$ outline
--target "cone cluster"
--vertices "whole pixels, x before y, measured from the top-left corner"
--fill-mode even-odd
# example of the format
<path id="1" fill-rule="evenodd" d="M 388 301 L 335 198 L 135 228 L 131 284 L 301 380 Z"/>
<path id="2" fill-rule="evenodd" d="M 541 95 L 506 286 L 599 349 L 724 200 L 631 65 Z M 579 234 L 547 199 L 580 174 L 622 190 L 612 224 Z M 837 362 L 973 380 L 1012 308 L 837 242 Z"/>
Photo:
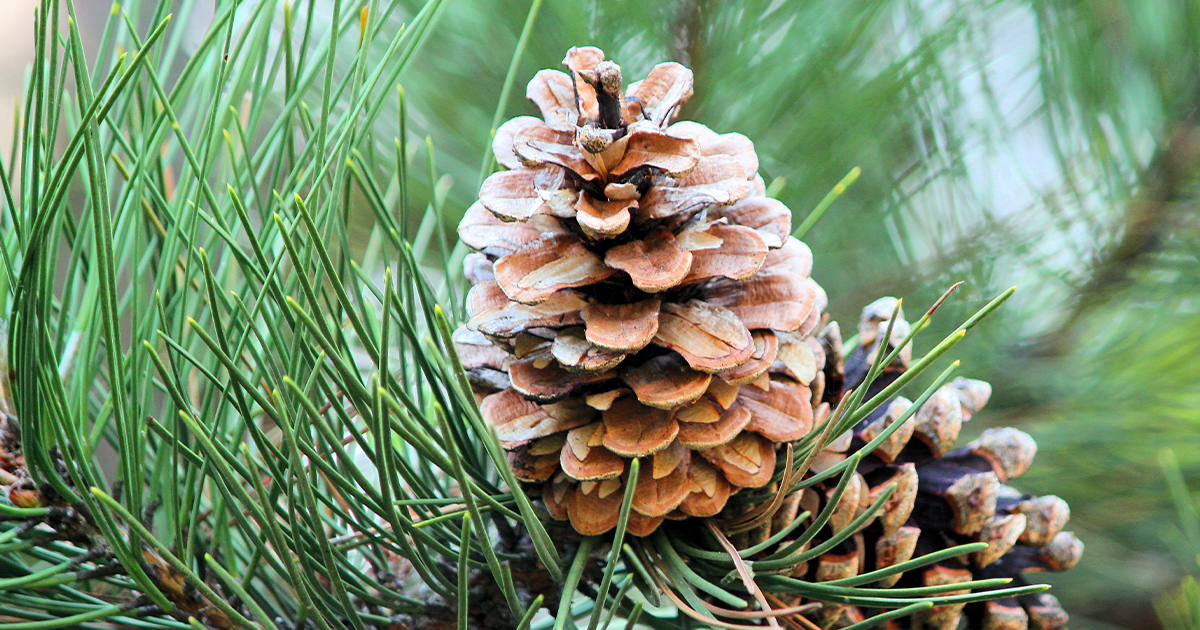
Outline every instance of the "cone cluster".
<path id="1" fill-rule="evenodd" d="M 569 72 L 540 70 L 526 89 L 543 116 L 512 118 L 497 130 L 492 149 L 504 170 L 488 177 L 457 231 L 472 251 L 463 264 L 473 286 L 467 298 L 468 322 L 454 334 L 457 348 L 480 399 L 482 413 L 507 450 L 515 475 L 541 496 L 549 512 L 584 534 L 596 535 L 615 528 L 632 458 L 642 458 L 628 531 L 648 535 L 666 519 L 716 515 L 735 491 L 766 485 L 774 474 L 778 446 L 809 434 L 824 388 L 825 351 L 817 337 L 827 296 L 810 277 L 812 258 L 808 247 L 790 235 L 790 210 L 766 196 L 753 144 L 739 133 L 719 134 L 695 122 L 671 122 L 692 91 L 692 71 L 675 62 L 656 65 L 643 80 L 625 85 L 620 67 L 591 47 L 571 49 L 563 61 Z"/>
<path id="2" fill-rule="evenodd" d="M 1079 560 L 1084 546 L 1074 534 L 1063 530 L 1069 518 L 1069 507 L 1060 497 L 1026 495 L 1007 484 L 1030 468 L 1038 447 L 1028 434 L 1013 428 L 987 429 L 979 438 L 957 449 L 953 448 L 963 424 L 979 412 L 989 399 L 992 387 L 982 381 L 959 378 L 937 390 L 905 423 L 863 458 L 824 531 L 807 549 L 845 528 L 879 498 L 886 487 L 895 482 L 897 488 L 873 520 L 838 547 L 796 568 L 792 575 L 819 582 L 849 578 L 964 543 L 986 542 L 987 549 L 881 579 L 872 585 L 879 588 L 932 586 L 1000 577 L 1014 578 L 1013 586 L 1024 584 L 1023 573 L 1068 570 Z M 908 618 L 888 623 L 895 628 L 1019 630 L 1063 628 L 1068 617 L 1053 595 L 1037 594 L 1024 597 L 935 607 Z M 843 388 L 859 387 L 878 352 L 891 353 L 910 331 L 901 311 L 889 338 L 885 339 L 889 320 L 897 307 L 896 299 L 883 298 L 864 309 L 855 345 L 842 361 L 840 333 L 833 323 L 820 336 L 831 359 L 826 363 L 827 382 L 841 384 L 827 393 L 837 400 Z M 874 411 L 848 433 L 833 441 L 817 458 L 810 473 L 816 475 L 859 451 L 910 410 L 913 402 L 897 396 Z M 772 528 L 778 530 L 805 511 L 815 516 L 831 500 L 837 477 L 796 494 L 774 518 Z M 826 604 L 813 618 L 823 627 L 843 627 L 880 611 Z M 905 347 L 868 388 L 868 397 L 884 389 L 907 369 L 911 351 Z"/>
<path id="3" fill-rule="evenodd" d="M 471 251 L 463 264 L 473 286 L 467 298 L 468 321 L 453 337 L 485 416 L 507 451 L 514 473 L 553 515 L 588 536 L 615 528 L 633 458 L 641 459 L 628 532 L 642 537 L 669 519 L 716 516 L 739 489 L 766 487 L 774 476 L 779 446 L 802 438 L 828 418 L 847 390 L 860 387 L 876 357 L 898 348 L 911 330 L 894 298 L 883 298 L 864 309 L 853 347 L 844 353 L 839 327 L 821 317 L 827 296 L 811 278 L 811 251 L 790 235 L 790 210 L 766 196 L 752 142 L 739 134 L 718 134 L 694 122 L 671 122 L 692 91 L 692 72 L 677 63 L 659 64 L 644 80 L 624 86 L 621 69 L 596 48 L 573 48 L 564 61 L 569 73 L 543 69 L 529 84 L 527 94 L 543 115 L 511 119 L 497 131 L 493 147 L 497 161 L 507 169 L 489 177 L 458 229 Z M 984 408 L 992 389 L 985 382 L 960 378 L 934 392 L 912 415 L 862 457 L 830 520 L 804 548 L 813 548 L 850 527 L 894 483 L 895 489 L 879 511 L 840 544 L 791 570 L 793 576 L 816 582 L 846 579 L 963 543 L 986 542 L 987 549 L 878 579 L 876 588 L 935 586 L 999 577 L 1068 569 L 1078 561 L 1084 547 L 1065 527 L 1070 509 L 1059 497 L 1025 495 L 1006 484 L 1031 465 L 1037 444 L 1019 429 L 991 429 L 962 448 L 953 449 L 963 423 Z M 1015 599 L 935 607 L 889 623 L 894 628 L 1063 628 L 1067 617 L 1052 595 L 1038 594 Z M 913 402 L 896 396 L 825 447 L 806 474 L 818 475 L 861 450 L 912 411 Z M 812 518 L 835 501 L 837 475 L 786 497 L 768 524 L 733 536 L 741 549 L 762 542 L 806 513 Z M 826 603 L 810 616 L 823 627 L 849 626 L 879 611 Z M 912 349 L 904 346 L 868 387 L 868 400 L 908 370 Z"/>

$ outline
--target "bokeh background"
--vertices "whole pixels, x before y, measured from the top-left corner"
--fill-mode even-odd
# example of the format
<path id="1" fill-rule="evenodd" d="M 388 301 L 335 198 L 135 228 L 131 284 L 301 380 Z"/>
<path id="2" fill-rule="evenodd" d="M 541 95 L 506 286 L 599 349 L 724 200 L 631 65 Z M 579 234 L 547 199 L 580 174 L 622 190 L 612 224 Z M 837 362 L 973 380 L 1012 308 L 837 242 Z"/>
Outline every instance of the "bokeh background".
<path id="1" fill-rule="evenodd" d="M 852 329 L 862 306 L 882 295 L 903 296 L 913 318 L 955 281 L 966 284 L 941 311 L 918 354 L 992 296 L 1016 284 L 1015 296 L 955 349 L 965 375 L 990 380 L 995 390 L 987 410 L 964 428 L 964 442 L 989 426 L 1013 425 L 1033 434 L 1041 449 L 1033 468 L 1018 484 L 1030 492 L 1059 495 L 1071 503 L 1073 528 L 1088 546 L 1082 563 L 1066 575 L 1046 575 L 1078 628 L 1158 628 L 1155 604 L 1197 570 L 1197 545 L 1186 535 L 1158 464 L 1161 449 L 1172 448 L 1191 487 L 1200 489 L 1200 174 L 1200 2 L 1193 0 L 689 0 L 544 0 L 504 112 L 508 116 L 535 112 L 523 97 L 525 81 L 539 68 L 557 66 L 570 45 L 599 45 L 634 78 L 664 59 L 682 61 L 696 72 L 696 93 L 684 113 L 720 131 L 741 131 L 756 142 L 768 184 L 802 218 L 855 166 L 863 174 L 806 237 L 817 257 L 814 275 L 829 292 L 833 317 Z M 529 0 L 458 0 L 450 5 L 404 81 L 411 139 L 430 138 L 439 179 L 416 196 L 437 195 L 448 235 L 474 196 L 498 96 L 530 5 Z M 20 93 L 33 47 L 32 0 L 3 0 L 0 14 L 0 112 Z M 83 23 L 103 24 L 110 0 L 75 0 Z M 212 11 L 196 1 L 179 16 L 202 32 Z M 397 131 L 394 114 L 376 132 L 385 156 Z M 0 123 L 0 151 L 9 152 L 12 126 Z M 424 142 L 412 142 L 415 164 L 425 164 Z M 399 0 L 412 14 L 418 2 Z"/>

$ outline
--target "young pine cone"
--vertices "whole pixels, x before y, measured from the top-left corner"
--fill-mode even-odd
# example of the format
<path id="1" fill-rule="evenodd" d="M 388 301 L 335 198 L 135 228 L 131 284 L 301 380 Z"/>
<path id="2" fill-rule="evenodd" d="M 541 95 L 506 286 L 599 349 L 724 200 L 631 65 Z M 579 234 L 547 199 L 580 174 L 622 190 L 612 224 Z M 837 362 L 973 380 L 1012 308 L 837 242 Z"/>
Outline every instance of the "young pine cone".
<path id="1" fill-rule="evenodd" d="M 472 251 L 464 265 L 473 286 L 467 298 L 468 323 L 455 333 L 456 347 L 481 398 L 481 410 L 507 450 L 515 475 L 541 494 L 548 511 L 588 536 L 615 528 L 632 458 L 642 458 L 628 531 L 638 536 L 652 533 L 664 519 L 716 515 L 738 488 L 764 486 L 774 473 L 778 446 L 806 435 L 813 428 L 813 402 L 821 400 L 823 352 L 815 335 L 827 297 L 809 276 L 812 262 L 809 247 L 790 236 L 790 210 L 766 196 L 752 142 L 738 133 L 718 134 L 695 122 L 671 122 L 692 91 L 692 71 L 677 63 L 660 63 L 644 80 L 624 86 L 621 68 L 590 47 L 570 49 L 564 62 L 571 73 L 543 70 L 528 84 L 527 95 L 541 110 L 544 119 L 521 116 L 499 127 L 493 145 L 497 161 L 507 169 L 489 177 L 457 230 Z"/>
<path id="2" fill-rule="evenodd" d="M 1084 546 L 1073 533 L 1062 531 L 1069 518 L 1069 506 L 1059 497 L 1026 495 L 1005 484 L 1029 469 L 1038 448 L 1030 436 L 1014 428 L 986 429 L 978 439 L 953 450 L 962 425 L 983 408 L 991 394 L 991 386 L 982 381 L 960 378 L 939 388 L 900 428 L 861 459 L 856 474 L 834 511 L 824 534 L 811 542 L 812 547 L 841 530 L 868 508 L 893 481 L 898 487 L 875 517 L 844 543 L 795 570 L 792 575 L 818 581 L 842 580 L 960 544 L 985 541 L 987 549 L 881 579 L 872 587 L 921 587 L 993 578 L 1014 578 L 1013 586 L 1024 585 L 1024 572 L 1069 570 L 1079 559 Z M 1064 627 L 1068 617 L 1054 597 L 1043 593 L 1016 598 L 934 607 L 907 619 L 888 622 L 889 627 L 948 630 L 966 627 L 999 630 L 1051 629 Z M 857 343 L 847 356 L 841 369 L 841 341 L 836 325 L 831 325 L 820 335 L 829 353 L 825 379 L 848 387 L 859 387 L 878 352 L 891 353 L 910 331 L 901 312 L 888 339 L 884 337 L 897 300 L 885 297 L 863 310 Z M 819 473 L 858 452 L 911 409 L 913 403 L 899 395 L 876 409 L 845 435 L 835 440 L 817 457 L 811 472 Z M 837 477 L 813 486 L 774 518 L 775 529 L 792 521 L 802 509 L 814 515 L 829 502 Z M 824 605 L 814 619 L 824 627 L 839 627 L 860 621 L 875 612 L 848 606 Z M 887 387 L 907 369 L 911 351 L 905 347 L 868 387 L 868 398 Z M 827 393 L 833 400 L 841 396 L 840 389 L 832 386 Z"/>

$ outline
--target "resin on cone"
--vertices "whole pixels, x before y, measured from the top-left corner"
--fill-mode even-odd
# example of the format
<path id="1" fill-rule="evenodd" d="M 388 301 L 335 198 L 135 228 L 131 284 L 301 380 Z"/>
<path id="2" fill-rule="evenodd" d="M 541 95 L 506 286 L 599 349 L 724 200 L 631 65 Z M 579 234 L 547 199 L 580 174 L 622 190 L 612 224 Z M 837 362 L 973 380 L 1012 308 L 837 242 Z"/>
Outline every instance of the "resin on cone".
<path id="1" fill-rule="evenodd" d="M 805 436 L 813 427 L 814 401 L 820 404 L 825 351 L 816 336 L 827 297 L 810 276 L 812 260 L 809 248 L 791 236 L 790 209 L 765 195 L 752 142 L 740 133 L 716 133 L 702 124 L 674 120 L 693 90 L 692 71 L 676 62 L 656 65 L 642 81 L 626 82 L 620 67 L 595 48 L 571 48 L 564 61 L 567 71 L 541 70 L 528 85 L 527 94 L 543 115 L 514 117 L 497 130 L 492 149 L 503 170 L 488 177 L 457 230 L 471 250 L 464 268 L 473 285 L 467 299 L 468 322 L 454 337 L 488 423 L 496 430 L 517 477 L 542 496 L 548 512 L 589 536 L 615 528 L 632 458 L 642 458 L 628 531 L 648 535 L 667 517 L 715 516 L 738 489 L 766 485 L 774 473 L 779 445 Z"/>

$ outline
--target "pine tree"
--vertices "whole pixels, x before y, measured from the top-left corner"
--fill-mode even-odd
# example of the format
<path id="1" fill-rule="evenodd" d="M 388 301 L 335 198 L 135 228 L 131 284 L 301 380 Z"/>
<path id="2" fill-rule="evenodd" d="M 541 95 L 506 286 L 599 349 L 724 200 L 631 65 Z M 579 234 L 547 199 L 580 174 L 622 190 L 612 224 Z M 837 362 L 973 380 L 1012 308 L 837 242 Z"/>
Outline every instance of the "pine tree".
<path id="1" fill-rule="evenodd" d="M 494 145 L 499 165 L 461 225 L 466 275 L 476 283 L 461 314 L 458 262 L 437 227 L 445 209 L 430 143 L 428 183 L 413 172 L 404 91 L 396 87 L 445 5 L 432 0 L 397 30 L 398 6 L 373 1 L 363 7 L 221 2 L 205 36 L 183 56 L 183 32 L 165 4 L 114 6 L 97 51 L 85 51 L 72 2 L 49 1 L 38 9 L 36 56 L 13 158 L 0 166 L 4 205 L 0 275 L 9 322 L 0 413 L 0 630 L 77 627 L 328 629 L 609 627 L 614 617 L 655 627 L 811 627 L 813 620 L 946 626 L 962 612 L 973 623 L 1051 623 L 1058 611 L 1042 585 L 1008 584 L 1013 570 L 1067 568 L 1080 547 L 1057 532 L 1066 514 L 1056 502 L 1013 496 L 996 485 L 1029 464 L 1028 440 L 1010 431 L 949 452 L 954 404 L 978 412 L 982 387 L 970 381 L 944 389 L 953 365 L 907 407 L 897 395 L 1012 293 L 1000 295 L 921 358 L 909 349 L 937 308 L 907 327 L 896 303 L 873 306 L 843 363 L 837 325 L 821 315 L 826 297 L 810 276 L 812 255 L 792 234 L 788 209 L 767 196 L 750 139 L 671 119 L 693 87 L 689 70 L 667 62 L 633 85 L 594 48 L 572 49 L 567 73 L 539 72 L 529 90 L 546 119 L 519 118 L 497 129 Z M 386 103 L 401 113 L 394 157 L 380 155 L 371 133 Z M 991 510 L 956 502 L 956 480 L 990 475 Z M 369 212 L 368 236 L 357 233 L 351 210 Z"/>

